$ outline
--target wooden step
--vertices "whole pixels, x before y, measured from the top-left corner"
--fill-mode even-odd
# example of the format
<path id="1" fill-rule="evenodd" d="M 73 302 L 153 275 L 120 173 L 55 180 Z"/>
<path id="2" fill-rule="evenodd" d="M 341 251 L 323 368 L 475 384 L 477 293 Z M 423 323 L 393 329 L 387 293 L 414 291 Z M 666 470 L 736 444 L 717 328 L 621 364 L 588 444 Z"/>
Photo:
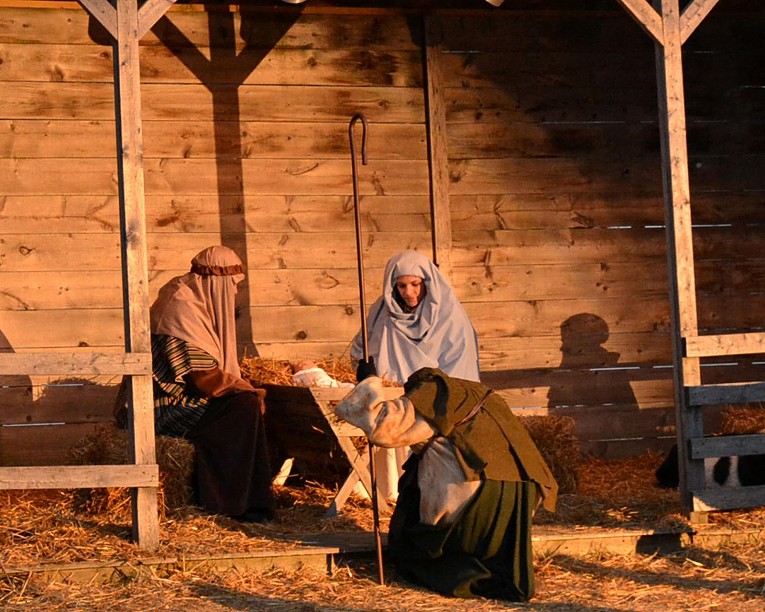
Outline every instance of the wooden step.
<path id="1" fill-rule="evenodd" d="M 154 576 L 200 569 L 223 570 L 233 568 L 239 571 L 264 571 L 274 568 L 289 570 L 309 568 L 332 574 L 338 555 L 374 555 L 376 551 L 373 532 L 353 532 L 349 533 L 321 533 L 298 536 L 289 541 L 296 546 L 289 549 L 176 557 L 150 557 L 129 560 L 80 562 L 59 564 L 42 564 L 3 568 L 6 576 L 36 577 L 51 581 L 94 584 L 148 575 Z M 672 554 L 691 544 L 715 548 L 725 544 L 758 542 L 762 535 L 761 530 L 706 529 L 697 531 L 689 529 L 667 530 L 639 530 L 573 529 L 567 531 L 557 528 L 554 533 L 544 527 L 534 529 L 532 540 L 535 555 L 544 557 L 555 555 L 583 556 L 594 552 L 610 554 Z M 383 547 L 387 542 L 387 534 L 382 534 Z"/>
<path id="2" fill-rule="evenodd" d="M 259 552 L 227 553 L 178 557 L 157 557 L 118 561 L 102 561 L 31 565 L 4 569 L 5 576 L 36 576 L 51 582 L 56 581 L 64 581 L 82 584 L 101 583 L 128 578 L 132 579 L 142 575 L 149 576 L 163 575 L 173 572 L 186 572 L 193 568 L 196 572 L 201 569 L 222 570 L 233 568 L 239 571 L 253 570 L 263 571 L 275 568 L 290 570 L 309 568 L 330 573 L 334 570 L 334 556 L 340 551 L 337 547 L 303 547 L 286 550 L 268 550 Z"/>

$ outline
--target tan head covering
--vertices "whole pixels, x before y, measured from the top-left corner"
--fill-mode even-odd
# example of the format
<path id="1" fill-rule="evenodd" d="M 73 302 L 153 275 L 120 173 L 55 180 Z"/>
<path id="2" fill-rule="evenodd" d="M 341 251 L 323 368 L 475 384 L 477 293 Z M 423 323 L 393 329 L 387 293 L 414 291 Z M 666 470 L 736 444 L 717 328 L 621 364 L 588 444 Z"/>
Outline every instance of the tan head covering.
<path id="1" fill-rule="evenodd" d="M 179 338 L 208 353 L 218 361 L 219 367 L 232 375 L 240 376 L 237 354 L 235 319 L 235 306 L 236 284 L 245 278 L 243 263 L 234 251 L 224 246 L 212 246 L 203 250 L 193 258 L 190 273 L 174 278 L 161 288 L 158 296 L 151 308 L 151 334 L 169 335 Z"/>

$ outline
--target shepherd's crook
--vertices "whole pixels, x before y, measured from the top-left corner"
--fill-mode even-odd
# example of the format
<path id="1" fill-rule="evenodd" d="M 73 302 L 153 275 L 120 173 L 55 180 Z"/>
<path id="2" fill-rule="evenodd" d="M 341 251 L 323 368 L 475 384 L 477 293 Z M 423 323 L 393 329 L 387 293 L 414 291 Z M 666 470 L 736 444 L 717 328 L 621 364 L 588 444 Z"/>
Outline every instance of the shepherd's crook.
<path id="1" fill-rule="evenodd" d="M 358 186 L 358 180 L 356 154 L 354 134 L 354 127 L 357 121 L 362 121 L 362 164 L 367 165 L 366 145 L 367 141 L 367 122 L 364 114 L 358 113 L 352 117 L 349 126 L 349 133 L 353 183 L 354 211 L 356 236 L 357 261 L 361 317 L 361 332 L 363 344 L 363 357 L 366 362 L 369 358 L 368 339 L 366 316 L 365 289 L 361 235 Z"/>
<path id="2" fill-rule="evenodd" d="M 369 353 L 366 314 L 365 291 L 359 205 L 357 166 L 354 136 L 354 127 L 357 121 L 361 121 L 363 129 L 362 134 L 362 164 L 367 165 L 366 145 L 367 141 L 367 120 L 363 114 L 357 113 L 352 118 L 349 125 L 349 135 L 352 166 L 353 188 L 358 274 L 360 301 L 361 331 L 363 347 L 363 360 L 369 364 Z M 376 473 L 374 459 L 374 446 L 368 439 L 371 488 L 372 486 L 371 496 L 372 500 L 374 533 L 377 555 L 378 573 L 379 583 L 384 585 L 384 574 L 377 491 Z"/>

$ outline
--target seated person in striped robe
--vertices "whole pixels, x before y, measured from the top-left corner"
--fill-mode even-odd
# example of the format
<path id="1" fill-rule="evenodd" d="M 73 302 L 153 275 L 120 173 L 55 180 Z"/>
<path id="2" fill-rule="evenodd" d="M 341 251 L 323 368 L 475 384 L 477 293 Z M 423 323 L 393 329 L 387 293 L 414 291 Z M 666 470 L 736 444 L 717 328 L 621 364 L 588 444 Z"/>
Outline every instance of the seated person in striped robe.
<path id="1" fill-rule="evenodd" d="M 224 246 L 211 246 L 193 257 L 190 272 L 172 279 L 161 289 L 150 311 L 156 434 L 185 437 L 194 444 L 196 451 L 196 469 L 195 486 L 199 504 L 210 513 L 227 515 L 245 522 L 262 522 L 274 518 L 274 501 L 264 419 L 264 390 L 255 388 L 241 377 L 237 355 L 235 320 L 235 299 L 238 283 L 245 278 L 244 266 L 234 251 Z M 123 393 L 117 404 L 117 421 L 123 425 L 128 421 Z"/>
<path id="2" fill-rule="evenodd" d="M 335 407 L 335 414 L 366 432 L 371 443 L 386 448 L 410 446 L 413 453 L 404 465 L 396 507 L 390 523 L 388 550 L 401 576 L 445 595 L 463 597 L 486 597 L 525 601 L 535 594 L 531 538 L 532 515 L 541 501 L 548 510 L 554 510 L 558 485 L 527 432 L 499 395 L 477 382 L 453 378 L 434 368 L 422 368 L 411 375 L 405 384 L 403 397 L 384 401 L 382 382 L 378 377 L 368 377 Z"/>

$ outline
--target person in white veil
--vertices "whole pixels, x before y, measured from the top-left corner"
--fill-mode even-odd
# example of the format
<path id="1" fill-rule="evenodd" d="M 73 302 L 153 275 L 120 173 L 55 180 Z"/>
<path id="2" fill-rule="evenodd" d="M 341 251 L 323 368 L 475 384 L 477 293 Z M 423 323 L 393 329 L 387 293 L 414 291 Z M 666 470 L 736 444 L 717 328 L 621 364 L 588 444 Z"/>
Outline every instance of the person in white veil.
<path id="1" fill-rule="evenodd" d="M 477 334 L 467 314 L 447 281 L 433 262 L 418 252 L 409 250 L 398 253 L 390 258 L 385 267 L 382 295 L 372 304 L 367 318 L 369 362 L 364 362 L 362 333 L 357 334 L 351 346 L 351 358 L 358 362 L 357 377 L 358 382 L 369 376 L 376 375 L 386 380 L 404 384 L 412 373 L 422 368 L 437 368 L 452 377 L 480 383 Z M 397 497 L 397 484 L 408 449 L 377 449 L 376 462 L 379 467 L 379 487 L 387 498 Z"/>
<path id="2" fill-rule="evenodd" d="M 385 267 L 382 296 L 373 303 L 368 316 L 369 349 L 377 374 L 384 379 L 403 383 L 415 371 L 424 367 L 435 367 L 452 377 L 479 382 L 478 342 L 476 332 L 464 309 L 438 268 L 425 256 L 415 251 L 403 251 L 390 258 Z M 361 363 L 363 356 L 361 333 L 355 337 L 350 355 Z M 364 379 L 363 365 L 359 378 Z"/>

